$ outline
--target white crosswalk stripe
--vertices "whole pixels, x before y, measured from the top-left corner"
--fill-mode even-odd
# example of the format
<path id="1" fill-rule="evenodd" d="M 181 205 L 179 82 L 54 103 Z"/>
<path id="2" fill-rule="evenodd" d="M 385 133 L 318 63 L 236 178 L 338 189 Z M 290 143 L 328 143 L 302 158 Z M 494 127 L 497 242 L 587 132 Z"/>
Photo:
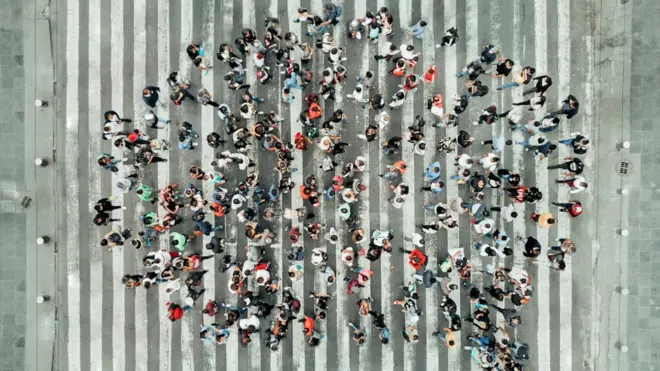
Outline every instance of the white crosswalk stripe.
<path id="1" fill-rule="evenodd" d="M 163 101 L 168 97 L 167 76 L 176 69 L 193 83 L 191 93 L 206 87 L 217 103 L 227 103 L 238 116 L 239 93 L 227 89 L 223 78 L 228 68 L 214 57 L 220 43 L 232 44 L 243 28 L 253 29 L 263 39 L 265 16 L 278 17 L 283 32 L 291 31 L 313 47 L 319 35 L 307 36 L 307 24 L 293 22 L 301 6 L 316 14 L 324 13 L 322 0 L 221 1 L 185 0 L 166 2 L 112 0 L 110 8 L 114 16 L 108 29 L 102 27 L 101 1 L 93 0 L 82 8 L 78 2 L 68 0 L 66 15 L 66 148 L 67 206 L 66 267 L 66 370 L 212 370 L 221 366 L 229 370 L 261 370 L 265 364 L 271 371 L 372 370 L 436 370 L 481 369 L 462 347 L 471 343 L 465 338 L 476 329 L 465 321 L 454 349 L 447 349 L 433 332 L 448 326 L 438 306 L 443 295 L 439 285 L 419 289 L 424 312 L 416 326 L 421 336 L 418 344 L 404 342 L 400 333 L 408 326 L 399 308 L 391 304 L 402 295 L 399 284 L 412 282 L 414 270 L 397 248 L 414 249 L 409 238 L 418 225 L 438 219 L 430 212 L 420 212 L 419 206 L 451 201 L 468 193 L 469 185 L 460 185 L 450 178 L 455 172 L 454 153 L 436 152 L 435 142 L 445 136 L 456 137 L 461 128 L 477 138 L 469 151 L 476 160 L 488 150 L 478 142 L 502 135 L 516 142 L 526 139 L 522 132 L 509 133 L 506 117 L 490 126 L 474 127 L 470 124 L 487 105 L 496 104 L 499 113 L 511 108 L 506 105 L 523 100 L 521 87 L 498 93 L 494 87 L 511 80 L 480 77 L 491 90 L 486 98 L 472 97 L 458 128 L 431 127 L 438 119 L 426 109 L 427 101 L 440 92 L 445 100 L 445 113 L 452 112 L 452 95 L 465 93 L 464 80 L 455 76 L 462 66 L 478 57 L 485 43 L 506 44 L 517 69 L 532 64 L 539 74 L 555 74 L 556 85 L 548 91 L 548 106 L 535 114 L 538 121 L 571 93 L 586 101 L 594 97 L 589 84 L 572 80 L 570 36 L 570 2 L 537 0 L 532 9 L 523 8 L 523 0 L 494 0 L 483 11 L 479 1 L 456 2 L 376 0 L 373 5 L 388 7 L 394 16 L 394 37 L 380 36 L 378 42 L 349 40 L 344 28 L 349 21 L 364 17 L 372 2 L 345 0 L 339 25 L 329 28 L 338 46 L 345 47 L 348 80 L 336 88 L 336 100 L 323 101 L 324 120 L 339 107 L 349 116 L 340 126 L 343 140 L 350 143 L 333 174 L 341 174 L 341 166 L 361 155 L 368 159 L 365 173 L 354 176 L 368 186 L 352 209 L 367 239 L 375 229 L 394 229 L 393 254 L 385 253 L 374 263 L 360 256 L 358 266 L 375 271 L 376 277 L 353 295 L 347 293 L 344 278 L 357 276 L 342 262 L 340 251 L 346 247 L 369 250 L 368 239 L 356 245 L 336 209 L 343 202 L 340 193 L 330 202 L 321 193 L 321 207 L 311 208 L 301 197 L 298 190 L 309 173 L 314 173 L 325 191 L 331 175 L 318 168 L 325 154 L 314 144 L 305 152 L 293 150 L 293 191 L 271 206 L 279 210 L 306 207 L 321 225 L 335 226 L 340 233 L 337 246 L 310 239 L 298 218 L 270 223 L 278 238 L 266 252 L 283 287 L 291 285 L 302 306 L 298 319 L 313 312 L 308 290 L 334 295 L 327 320 L 315 322 L 323 338 L 320 346 L 311 351 L 301 323 L 294 320 L 277 353 L 264 346 L 265 332 L 254 335 L 247 348 L 241 348 L 239 331 L 234 327 L 226 345 L 205 344 L 197 339 L 199 324 L 224 323 L 222 313 L 215 319 L 199 313 L 208 300 L 237 304 L 241 301 L 226 288 L 230 274 L 217 271 L 222 255 L 203 261 L 205 293 L 181 321 L 169 322 L 165 301 L 185 302 L 187 289 L 169 296 L 162 284 L 156 288 L 127 291 L 120 281 L 124 274 L 143 274 L 142 257 L 149 251 L 169 247 L 169 232 L 160 236 L 150 248 L 133 249 L 129 241 L 110 252 L 97 245 L 110 228 L 93 226 L 91 205 L 100 198 L 113 195 L 113 204 L 128 207 L 114 212 L 113 228 L 131 228 L 134 239 L 142 227 L 141 216 L 152 210 L 165 217 L 163 208 L 138 201 L 134 192 L 139 181 L 157 190 L 170 183 L 200 186 L 209 200 L 214 185 L 190 180 L 186 173 L 193 162 L 208 170 L 216 151 L 206 144 L 206 135 L 213 131 L 228 139 L 213 107 L 188 102 L 155 110 L 159 118 L 173 120 L 162 129 L 149 129 L 142 118 L 148 110 L 141 99 L 145 85 L 159 85 Z M 545 166 L 571 154 L 570 147 L 558 145 L 557 153 L 542 161 L 515 144 L 506 148 L 501 165 L 523 175 L 523 185 L 537 185 L 545 197 L 532 207 L 515 204 L 519 217 L 510 226 L 496 213 L 498 228 L 512 230 L 510 237 L 527 236 L 531 209 L 553 213 L 558 219 L 557 229 L 532 228 L 543 249 L 538 266 L 525 260 L 516 241 L 513 259 L 482 258 L 472 243 L 479 238 L 466 215 L 459 216 L 462 228 L 425 236 L 428 269 L 436 273 L 448 250 L 464 247 L 474 268 L 472 282 L 479 288 L 493 283 L 492 277 L 481 273 L 489 266 L 516 265 L 534 272 L 533 301 L 522 310 L 524 325 L 512 332 L 516 340 L 531 344 L 529 369 L 570 370 L 573 366 L 574 331 L 573 304 L 568 300 L 552 301 L 553 297 L 573 297 L 571 261 L 582 256 L 566 257 L 567 269 L 560 273 L 545 264 L 545 251 L 555 244 L 554 239 L 570 237 L 570 218 L 549 203 L 576 197 L 553 183 L 559 173 Z M 381 93 L 387 101 L 402 80 L 388 75 L 393 61 L 372 61 L 374 52 L 381 52 L 386 41 L 414 46 L 421 58 L 413 71 L 422 77 L 430 65 L 437 65 L 437 81 L 410 93 L 401 110 L 391 112 L 392 120 L 371 143 L 355 138 L 373 123 L 377 111 L 355 105 L 344 95 L 355 87 L 355 77 L 373 71 L 376 87 L 365 96 Z M 148 167 L 128 194 L 114 187 L 132 168 L 130 149 L 123 152 L 101 138 L 102 112 L 113 109 L 123 117 L 132 110 L 134 122 L 125 124 L 124 129 L 138 128 L 157 140 L 169 140 L 173 147 L 161 155 L 170 161 Z M 306 108 L 305 95 L 317 89 L 323 68 L 331 66 L 319 48 L 313 59 L 314 80 L 306 90 L 292 89 L 294 100 L 289 106 L 281 103 L 283 77 L 271 61 L 272 82 L 263 86 L 257 79 L 252 54 L 244 55 L 249 92 L 268 99 L 257 108 L 267 113 L 273 110 L 284 118 L 276 133 L 283 141 L 304 130 L 297 116 Z M 249 155 L 257 164 L 246 171 L 226 169 L 230 194 L 248 172 L 259 171 L 260 187 L 266 191 L 279 181 L 272 152 L 262 151 L 256 141 Z M 417 114 L 424 116 L 426 153 L 416 157 L 412 144 L 404 139 L 399 153 L 386 155 L 379 144 L 395 135 L 403 137 Z M 244 260 L 247 238 L 234 210 L 222 218 L 207 217 L 213 226 L 224 225 L 217 235 L 237 240 L 227 244 L 227 253 Z M 376 175 L 401 158 L 408 165 L 402 181 L 411 188 L 402 209 L 392 207 L 390 183 Z M 288 275 L 288 225 L 300 228 L 305 254 L 303 278 L 292 283 Z M 389 344 L 381 344 L 371 316 L 359 317 L 354 303 L 365 297 L 375 298 L 371 309 L 384 315 L 392 337 Z M 442 162 L 445 186 L 444 195 L 422 192 L 424 167 L 435 161 Z M 333 286 L 326 285 L 324 274 L 309 262 L 313 247 L 326 247 L 338 280 Z M 196 151 L 181 151 L 176 144 L 178 122 L 189 121 L 200 132 Z M 214 69 L 200 72 L 191 62 L 184 48 L 193 40 L 201 40 Z M 98 155 L 104 152 L 131 160 L 116 173 L 107 173 L 97 165 Z M 450 294 L 462 317 L 473 315 L 464 286 Z M 435 48 L 447 28 L 454 27 L 465 32 L 453 47 Z M 352 321 L 365 330 L 368 343 L 356 350 L 348 323 Z M 418 21 L 419 15 L 429 23 L 423 38 L 418 40 L 403 30 Z M 184 253 L 210 254 L 204 247 L 212 238 L 205 236 L 190 242 Z M 569 137 L 572 131 L 563 117 L 561 129 L 546 135 L 552 142 Z M 488 205 L 511 203 L 500 189 L 486 194 Z M 582 112 L 577 118 L 582 134 L 591 135 L 589 117 Z M 185 211 L 186 224 L 175 231 L 191 233 L 190 212 Z M 102 270 L 112 267 L 112 282 L 105 282 Z M 261 295 L 271 303 L 281 303 L 281 293 L 276 296 Z M 101 354 L 113 353 L 111 365 L 105 365 Z M 558 44 L 548 43 L 548 34 L 557 32 Z M 266 207 L 247 202 L 261 216 Z M 451 273 L 452 284 L 462 284 L 455 271 Z M 270 318 L 261 321 L 261 331 L 270 327 Z M 112 94 L 102 100 L 106 82 Z M 506 323 L 497 313 L 497 325 Z M 81 136 L 89 146 L 79 146 Z M 222 150 L 233 150 L 228 142 Z M 104 263 L 104 254 L 113 254 Z"/>

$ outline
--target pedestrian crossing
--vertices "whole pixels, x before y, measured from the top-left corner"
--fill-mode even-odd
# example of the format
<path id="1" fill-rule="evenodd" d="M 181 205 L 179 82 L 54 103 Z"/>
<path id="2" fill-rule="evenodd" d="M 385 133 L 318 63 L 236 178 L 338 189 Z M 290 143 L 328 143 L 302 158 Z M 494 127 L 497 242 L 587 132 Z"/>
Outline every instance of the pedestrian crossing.
<path id="1" fill-rule="evenodd" d="M 590 137 L 593 67 L 577 76 L 575 65 L 593 65 L 593 49 L 574 56 L 570 51 L 591 43 L 570 34 L 574 4 L 566 0 L 537 0 L 531 7 L 521 0 L 467 1 L 395 0 L 337 1 L 344 8 L 340 24 L 329 29 L 338 46 L 346 48 L 348 79 L 336 88 L 336 99 L 321 103 L 326 118 L 340 107 L 349 118 L 339 125 L 342 140 L 350 143 L 334 173 L 340 175 L 342 166 L 359 155 L 368 159 L 365 172 L 356 175 L 368 188 L 351 208 L 367 241 L 357 244 L 336 211 L 342 200 L 339 194 L 313 211 L 319 224 L 338 228 L 340 242 L 335 246 L 309 237 L 296 217 L 266 224 L 278 236 L 266 253 L 283 287 L 291 287 L 300 298 L 304 314 L 313 314 L 314 304 L 308 291 L 333 295 L 326 319 L 319 328 L 324 337 L 318 348 L 307 346 L 301 323 L 294 321 L 277 353 L 262 345 L 270 322 L 263 320 L 249 347 L 240 346 L 240 334 L 233 329 L 226 345 L 209 345 L 197 339 L 200 326 L 224 319 L 200 314 L 207 300 L 238 304 L 226 285 L 230 274 L 218 271 L 221 255 L 203 261 L 205 293 L 181 321 L 169 322 L 165 302 L 184 302 L 187 290 L 167 294 L 163 285 L 129 291 L 120 283 L 123 274 L 143 274 L 142 257 L 157 248 L 169 248 L 169 235 L 162 235 L 148 248 L 135 249 L 128 242 L 109 251 L 97 244 L 112 227 L 96 227 L 92 222 L 94 201 L 113 195 L 113 204 L 127 207 L 113 212 L 121 220 L 111 225 L 119 231 L 129 227 L 135 239 L 141 227 L 140 215 L 153 211 L 164 217 L 163 207 L 139 202 L 133 190 L 125 194 L 115 184 L 132 173 L 132 153 L 101 139 L 102 114 L 111 109 L 132 120 L 124 129 L 139 129 L 155 139 L 169 141 L 172 148 L 161 155 L 169 161 L 152 165 L 133 184 L 144 183 L 158 190 L 171 183 L 203 187 L 205 195 L 212 195 L 212 184 L 189 180 L 188 169 L 193 164 L 210 171 L 215 150 L 204 142 L 212 130 L 225 137 L 222 121 L 212 107 L 189 102 L 156 108 L 157 117 L 172 120 L 161 129 L 148 128 L 143 117 L 149 110 L 141 99 L 145 85 L 158 85 L 166 102 L 169 72 L 176 71 L 191 82 L 191 93 L 206 87 L 217 103 L 227 103 L 236 114 L 240 96 L 226 87 L 227 68 L 214 57 L 220 43 L 232 44 L 243 28 L 253 29 L 263 38 L 265 16 L 278 17 L 284 33 L 292 30 L 300 40 L 314 45 L 315 37 L 306 36 L 306 25 L 292 22 L 301 6 L 322 15 L 323 0 L 176 0 L 163 2 L 116 0 L 66 1 L 66 105 L 62 111 L 66 125 L 67 216 L 65 245 L 61 258 L 68 275 L 61 299 L 65 311 L 59 329 L 64 351 L 59 354 L 61 369 L 78 370 L 352 370 L 480 370 L 464 348 L 473 329 L 465 323 L 454 349 L 447 349 L 432 333 L 447 326 L 438 304 L 443 295 L 440 287 L 420 288 L 419 344 L 407 343 L 401 334 L 409 324 L 393 301 L 404 296 L 399 286 L 411 282 L 413 269 L 398 248 L 413 249 L 413 243 L 404 239 L 416 231 L 416 225 L 436 220 L 423 206 L 466 197 L 467 187 L 452 180 L 455 153 L 435 152 L 435 141 L 464 129 L 477 139 L 466 152 L 476 159 L 489 150 L 479 142 L 501 135 L 515 142 L 503 152 L 501 166 L 523 174 L 524 184 L 537 185 L 544 196 L 536 205 L 515 204 L 520 217 L 507 225 L 498 215 L 496 223 L 510 238 L 536 236 L 545 249 L 571 234 L 571 222 L 549 202 L 566 202 L 570 194 L 553 183 L 561 174 L 544 166 L 572 153 L 564 145 L 543 161 L 514 144 L 525 139 L 521 132 L 508 132 L 506 118 L 489 127 L 470 125 L 484 108 L 494 103 L 501 113 L 523 99 L 521 88 L 496 92 L 501 79 L 481 78 L 491 91 L 483 98 L 473 97 L 457 128 L 432 128 L 435 118 L 426 107 L 427 101 L 440 92 L 450 113 L 452 95 L 465 93 L 464 82 L 455 75 L 465 64 L 477 58 L 484 45 L 494 44 L 520 68 L 530 65 L 557 81 L 549 90 L 547 107 L 526 117 L 539 119 L 571 93 L 585 102 L 583 112 L 547 136 L 553 143 L 577 131 Z M 567 270 L 558 273 L 545 264 L 531 264 L 522 254 L 522 245 L 511 243 L 513 258 L 482 258 L 472 246 L 480 238 L 465 214 L 459 218 L 459 229 L 424 235 L 430 268 L 436 272 L 450 249 L 463 248 L 474 267 L 472 283 L 480 287 L 494 283 L 484 272 L 488 265 L 524 266 L 534 278 L 532 301 L 522 310 L 523 324 L 514 330 L 515 338 L 530 344 L 532 357 L 525 364 L 534 370 L 570 370 L 578 364 L 581 329 L 591 325 L 577 318 L 571 283 L 589 272 L 572 272 L 571 259 L 585 259 L 584 250 L 567 259 Z M 394 34 L 390 39 L 395 45 L 412 44 L 421 55 L 414 72 L 422 75 L 430 65 L 438 66 L 436 83 L 424 85 L 408 97 L 402 109 L 391 112 L 391 121 L 372 143 L 357 139 L 374 120 L 374 111 L 355 104 L 344 96 L 356 86 L 356 77 L 373 71 L 375 88 L 365 96 L 381 93 L 386 101 L 399 90 L 399 81 L 388 74 L 392 63 L 372 59 L 385 43 L 383 35 L 376 43 L 346 38 L 345 23 L 386 6 L 394 16 Z M 277 134 L 285 142 L 304 130 L 297 119 L 309 90 L 292 89 L 295 98 L 289 106 L 281 101 L 283 78 L 271 64 L 272 81 L 266 86 L 257 81 L 252 56 L 246 56 L 246 79 L 252 93 L 267 100 L 258 109 L 284 117 Z M 373 230 L 394 229 L 393 251 L 373 263 L 361 256 L 358 266 L 375 271 L 374 277 L 354 295 L 347 294 L 343 278 L 352 275 L 341 261 L 341 248 L 366 249 Z M 325 154 L 313 144 L 307 152 L 294 151 L 292 180 L 297 186 L 276 205 L 280 212 L 304 206 L 297 189 L 312 172 L 327 189 L 332 175 L 318 168 Z M 246 170 L 227 169 L 225 189 L 233 189 L 248 173 L 258 170 L 262 189 L 278 181 L 273 155 L 255 144 L 248 154 L 257 165 Z M 395 136 L 403 137 L 419 113 L 426 121 L 426 154 L 414 155 L 413 145 L 404 139 L 401 150 L 386 157 L 379 144 Z M 247 259 L 245 228 L 233 211 L 225 217 L 206 219 L 225 228 L 216 234 L 236 239 L 226 250 L 240 261 Z M 399 159 L 409 165 L 403 179 L 411 191 L 401 209 L 391 207 L 392 188 L 377 175 Z M 304 277 L 292 283 L 287 275 L 291 246 L 287 226 L 300 227 L 305 252 Z M 370 317 L 359 317 L 354 303 L 365 297 L 373 297 L 372 310 L 383 314 L 393 337 L 388 344 L 381 344 Z M 421 191 L 425 166 L 440 160 L 446 189 L 439 195 Z M 314 247 L 326 247 L 331 267 L 338 273 L 336 283 L 328 286 L 322 273 L 308 261 Z M 214 68 L 203 72 L 192 64 L 184 48 L 193 41 L 200 41 Z M 197 149 L 190 151 L 178 149 L 178 129 L 187 120 L 200 135 Z M 95 161 L 101 152 L 128 159 L 116 174 L 102 170 Z M 542 229 L 528 219 L 533 211 L 552 212 L 559 222 L 551 230 Z M 467 296 L 468 287 L 451 293 L 461 316 L 469 316 L 474 309 Z M 429 22 L 423 39 L 416 39 L 402 30 L 422 18 Z M 454 25 L 459 33 L 459 42 L 451 47 L 436 48 L 446 30 Z M 367 330 L 367 343 L 358 348 L 353 341 L 349 321 Z M 321 70 L 332 65 L 318 49 L 311 62 L 318 82 Z M 208 235 L 191 240 L 187 251 L 207 254 Z M 486 196 L 492 206 L 511 202 L 498 190 Z M 581 200 L 588 212 L 592 190 L 588 189 Z M 185 213 L 186 223 L 174 231 L 191 231 L 190 216 Z M 593 164 L 593 151 L 587 152 L 585 164 Z M 574 237 L 579 247 L 592 245 Z M 460 286 L 460 279 L 452 274 L 452 282 Z M 496 324 L 505 323 L 498 313 Z"/>

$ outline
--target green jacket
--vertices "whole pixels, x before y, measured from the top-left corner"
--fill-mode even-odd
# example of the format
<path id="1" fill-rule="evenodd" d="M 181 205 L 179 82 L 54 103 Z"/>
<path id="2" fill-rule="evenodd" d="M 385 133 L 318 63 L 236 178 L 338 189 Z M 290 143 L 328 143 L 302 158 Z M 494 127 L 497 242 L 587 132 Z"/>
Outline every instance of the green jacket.
<path id="1" fill-rule="evenodd" d="M 151 202 L 153 198 L 152 195 L 152 188 L 145 184 L 140 184 L 140 185 L 137 190 L 140 191 L 141 189 L 142 193 L 138 193 L 138 196 L 141 201 Z"/>
<path id="2" fill-rule="evenodd" d="M 178 250 L 183 251 L 188 240 L 187 236 L 177 232 L 172 232 L 170 233 L 172 241 L 176 241 L 177 243 L 175 246 Z"/>

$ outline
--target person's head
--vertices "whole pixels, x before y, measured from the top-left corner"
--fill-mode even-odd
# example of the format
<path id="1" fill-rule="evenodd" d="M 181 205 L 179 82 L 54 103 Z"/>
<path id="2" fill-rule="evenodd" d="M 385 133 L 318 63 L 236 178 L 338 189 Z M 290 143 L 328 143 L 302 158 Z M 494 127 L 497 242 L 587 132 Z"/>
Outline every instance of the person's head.
<path id="1" fill-rule="evenodd" d="M 530 68 L 529 66 L 528 71 L 530 74 L 534 74 L 536 72 L 535 68 L 531 67 Z"/>
<path id="2" fill-rule="evenodd" d="M 505 62 L 505 65 L 509 68 L 513 67 L 515 64 L 511 59 L 507 59 Z"/>
<path id="3" fill-rule="evenodd" d="M 407 45 L 406 49 L 407 51 L 411 51 L 415 48 L 411 45 Z"/>
<path id="4" fill-rule="evenodd" d="M 362 90 L 363 89 L 359 86 L 356 86 L 355 88 L 355 92 L 360 93 Z"/>
<path id="5" fill-rule="evenodd" d="M 512 140 L 508 140 L 504 143 L 507 145 L 512 145 L 513 141 L 512 143 Z"/>
<path id="6" fill-rule="evenodd" d="M 500 160 L 500 158 L 498 157 L 493 157 L 492 160 L 492 162 L 499 162 Z"/>
<path id="7" fill-rule="evenodd" d="M 148 89 L 143 89 L 143 95 L 145 96 L 149 96 L 151 93 L 152 92 Z"/>
<path id="8" fill-rule="evenodd" d="M 421 22 L 420 20 L 420 26 L 421 26 L 423 27 L 427 25 L 426 21 L 422 20 Z"/>
<path id="9" fill-rule="evenodd" d="M 550 224 L 555 224 L 556 220 L 553 218 L 548 218 L 547 223 Z"/>
<path id="10" fill-rule="evenodd" d="M 554 144 L 551 144 L 549 147 L 550 150 L 552 151 L 556 149 L 558 147 Z"/>
<path id="11" fill-rule="evenodd" d="M 387 338 L 382 338 L 381 340 L 382 344 L 387 344 L 389 343 L 389 339 Z"/>
<path id="12" fill-rule="evenodd" d="M 106 246 L 108 245 L 108 241 L 107 239 L 103 239 L 100 241 L 100 245 L 102 246 Z"/>

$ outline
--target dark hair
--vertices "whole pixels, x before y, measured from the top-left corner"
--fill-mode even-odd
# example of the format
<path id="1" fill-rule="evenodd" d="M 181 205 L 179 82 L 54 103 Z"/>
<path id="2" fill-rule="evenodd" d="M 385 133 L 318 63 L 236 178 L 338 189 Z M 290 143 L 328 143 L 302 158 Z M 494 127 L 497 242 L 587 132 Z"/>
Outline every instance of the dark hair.
<path id="1" fill-rule="evenodd" d="M 427 23 L 426 22 L 422 20 L 421 22 L 420 20 L 420 24 L 422 27 L 427 25 Z"/>
<path id="2" fill-rule="evenodd" d="M 100 242 L 100 245 L 103 246 L 107 246 L 108 244 L 108 240 L 104 239 L 103 238 Z"/>
<path id="3" fill-rule="evenodd" d="M 504 143 L 507 145 L 511 145 L 513 143 L 512 140 L 508 140 Z"/>

